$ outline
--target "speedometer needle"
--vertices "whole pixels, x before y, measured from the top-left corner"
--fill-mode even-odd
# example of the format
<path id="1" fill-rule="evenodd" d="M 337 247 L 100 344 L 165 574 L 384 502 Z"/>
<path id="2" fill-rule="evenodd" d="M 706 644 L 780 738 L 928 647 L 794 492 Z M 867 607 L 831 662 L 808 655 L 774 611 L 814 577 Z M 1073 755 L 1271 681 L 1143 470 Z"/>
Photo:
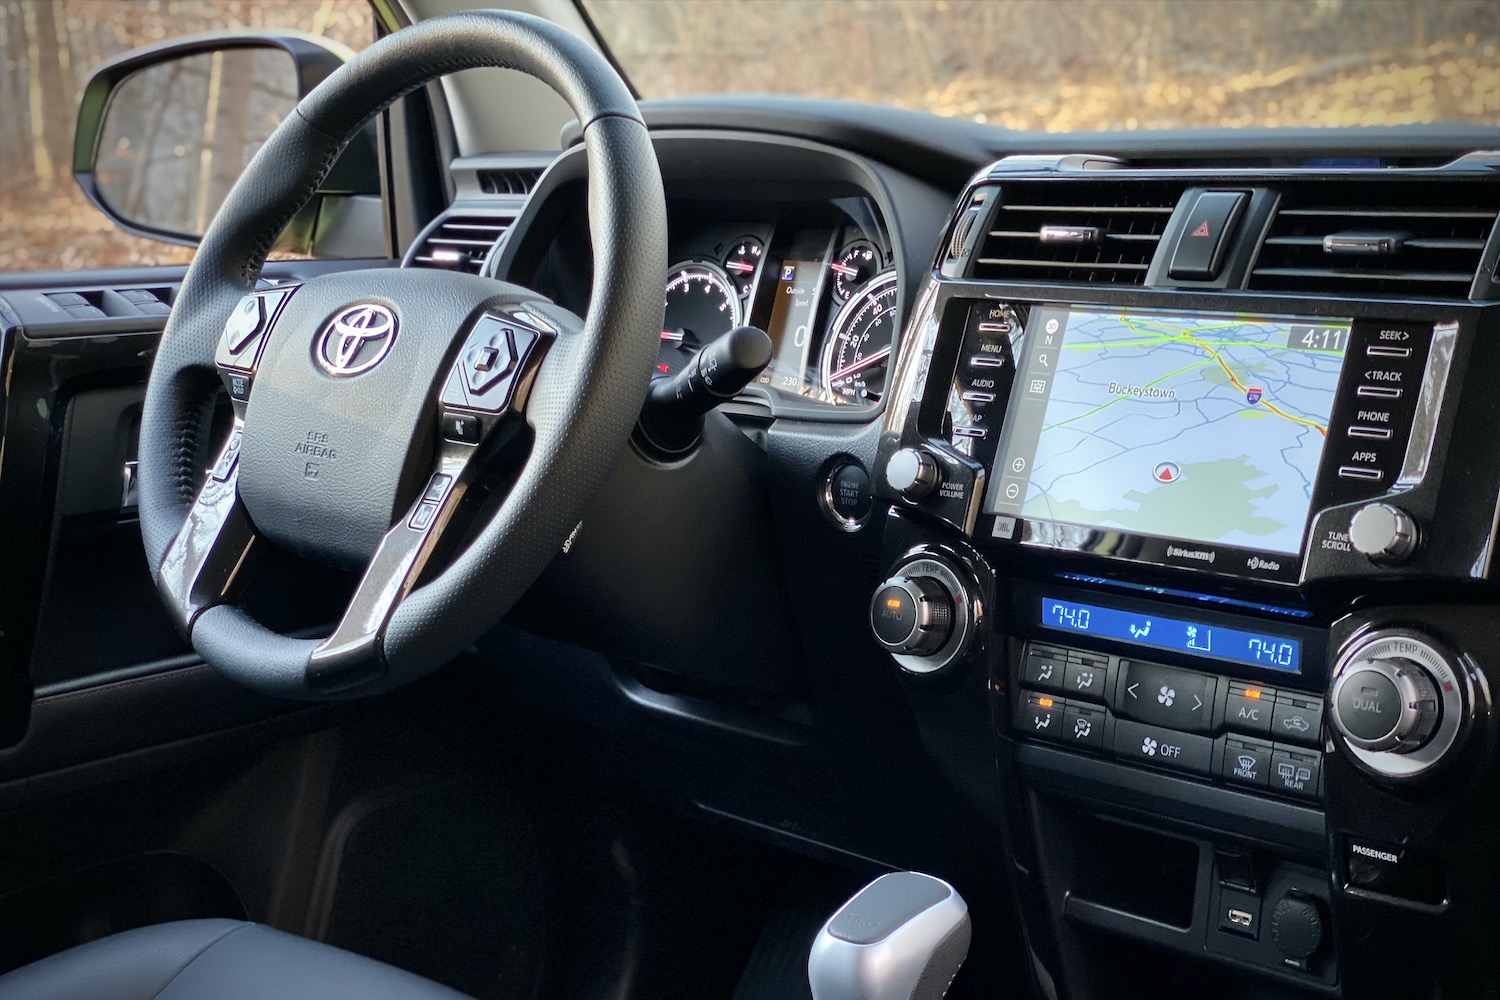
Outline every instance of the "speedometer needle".
<path id="1" fill-rule="evenodd" d="M 858 372 L 875 365 L 887 359 L 892 349 L 888 346 L 874 354 L 865 357 L 828 376 L 828 382 L 833 382 L 848 375 Z"/>

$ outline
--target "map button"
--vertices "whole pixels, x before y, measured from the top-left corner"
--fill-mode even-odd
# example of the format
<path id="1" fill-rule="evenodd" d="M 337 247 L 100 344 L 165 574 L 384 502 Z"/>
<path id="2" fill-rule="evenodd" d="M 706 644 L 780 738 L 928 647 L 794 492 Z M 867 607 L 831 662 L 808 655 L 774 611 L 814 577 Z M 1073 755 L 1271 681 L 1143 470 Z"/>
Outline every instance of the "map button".
<path id="1" fill-rule="evenodd" d="M 1199 194 L 1183 225 L 1168 273 L 1172 278 L 1184 280 L 1211 280 L 1217 277 L 1227 245 L 1247 200 L 1246 192 L 1207 191 Z"/>

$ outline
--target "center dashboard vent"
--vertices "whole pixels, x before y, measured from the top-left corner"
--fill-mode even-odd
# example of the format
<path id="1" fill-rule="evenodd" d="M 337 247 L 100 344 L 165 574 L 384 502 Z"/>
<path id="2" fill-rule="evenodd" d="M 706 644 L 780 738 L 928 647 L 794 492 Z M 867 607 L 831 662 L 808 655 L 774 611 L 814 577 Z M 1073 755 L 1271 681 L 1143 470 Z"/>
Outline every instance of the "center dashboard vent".
<path id="1" fill-rule="evenodd" d="M 1100 180 L 1019 180 L 1002 182 L 998 203 L 976 254 L 970 277 L 980 280 L 1143 285 L 1165 228 L 1186 186 L 1180 182 L 1147 180 Z"/>
<path id="2" fill-rule="evenodd" d="M 425 231 L 413 246 L 404 266 L 458 270 L 479 274 L 493 246 L 507 231 L 515 219 L 509 215 L 455 213 L 441 217 Z"/>
<path id="3" fill-rule="evenodd" d="M 1249 287 L 1255 290 L 1468 299 L 1475 288 L 1485 248 L 1500 212 L 1500 186 L 1491 181 L 1416 179 L 1364 181 L 1351 180 L 1309 181 L 1281 188 L 1279 204 L 1250 274 Z"/>

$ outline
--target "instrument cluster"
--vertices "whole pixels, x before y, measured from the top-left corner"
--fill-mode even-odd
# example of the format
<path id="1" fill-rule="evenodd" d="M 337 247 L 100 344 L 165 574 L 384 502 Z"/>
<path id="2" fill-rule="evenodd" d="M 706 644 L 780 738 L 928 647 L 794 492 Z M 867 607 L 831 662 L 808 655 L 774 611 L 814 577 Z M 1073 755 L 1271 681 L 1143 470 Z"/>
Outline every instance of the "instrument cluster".
<path id="1" fill-rule="evenodd" d="M 790 396 L 835 407 L 874 408 L 884 394 L 888 362 L 899 327 L 899 284 L 890 240 L 873 204 L 866 198 L 853 197 L 796 206 L 776 221 L 723 222 L 705 217 L 704 205 L 673 213 L 672 261 L 665 290 L 665 312 L 657 370 L 660 376 L 674 375 L 705 345 L 739 325 L 755 325 L 765 330 L 775 346 L 772 361 L 749 390 L 773 396 Z"/>

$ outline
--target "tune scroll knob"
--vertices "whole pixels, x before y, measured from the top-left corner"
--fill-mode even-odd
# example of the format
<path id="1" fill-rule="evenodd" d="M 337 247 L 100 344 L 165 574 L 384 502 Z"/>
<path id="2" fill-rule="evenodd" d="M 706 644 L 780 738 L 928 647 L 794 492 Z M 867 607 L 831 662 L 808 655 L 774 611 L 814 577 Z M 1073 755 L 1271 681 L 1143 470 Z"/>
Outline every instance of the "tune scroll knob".
<path id="1" fill-rule="evenodd" d="M 941 474 L 937 464 L 930 454 L 921 448 L 909 447 L 898 450 L 888 459 L 885 469 L 887 483 L 895 491 L 908 500 L 915 501 L 927 496 L 940 484 Z"/>
<path id="2" fill-rule="evenodd" d="M 1364 506 L 1351 518 L 1349 536 L 1351 547 L 1375 562 L 1394 564 L 1403 562 L 1415 552 L 1418 542 L 1418 528 L 1412 517 L 1398 508 L 1386 503 L 1372 503 Z"/>

